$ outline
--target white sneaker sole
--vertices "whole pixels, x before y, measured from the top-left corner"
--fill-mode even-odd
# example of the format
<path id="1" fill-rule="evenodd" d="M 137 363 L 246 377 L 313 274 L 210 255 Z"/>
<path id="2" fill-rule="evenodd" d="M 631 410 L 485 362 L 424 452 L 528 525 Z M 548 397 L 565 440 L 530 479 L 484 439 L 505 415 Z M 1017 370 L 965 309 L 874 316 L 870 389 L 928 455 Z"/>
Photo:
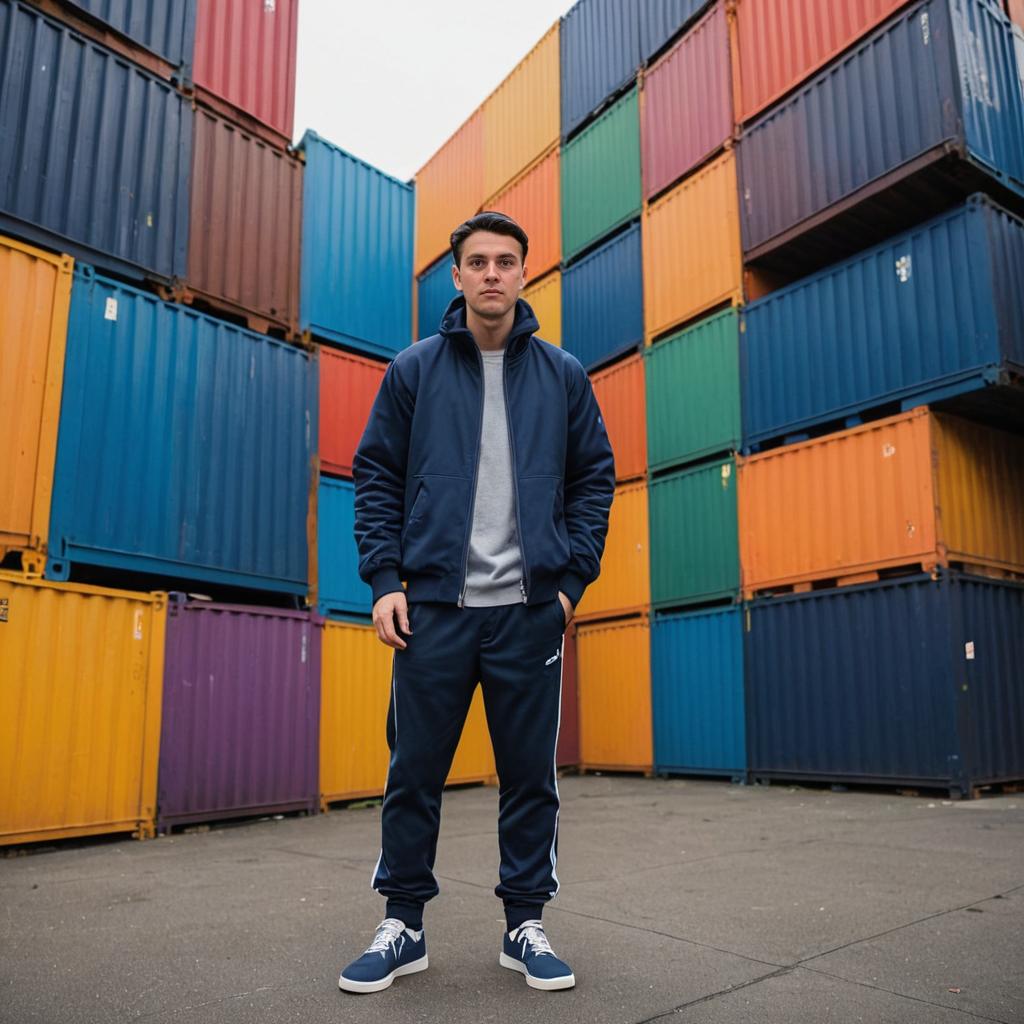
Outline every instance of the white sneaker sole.
<path id="1" fill-rule="evenodd" d="M 398 967 L 385 977 L 377 981 L 371 982 L 363 982 L 347 979 L 343 976 L 339 977 L 339 988 L 345 991 L 364 994 L 380 991 L 390 987 L 394 979 L 401 976 L 420 972 L 428 969 L 428 957 L 426 953 L 422 958 Z"/>
<path id="2" fill-rule="evenodd" d="M 501 951 L 499 958 L 500 966 L 517 971 L 524 975 L 528 986 L 536 989 L 549 991 L 567 989 L 575 986 L 575 976 L 571 974 L 558 978 L 548 979 L 536 978 L 529 974 L 525 964 Z"/>

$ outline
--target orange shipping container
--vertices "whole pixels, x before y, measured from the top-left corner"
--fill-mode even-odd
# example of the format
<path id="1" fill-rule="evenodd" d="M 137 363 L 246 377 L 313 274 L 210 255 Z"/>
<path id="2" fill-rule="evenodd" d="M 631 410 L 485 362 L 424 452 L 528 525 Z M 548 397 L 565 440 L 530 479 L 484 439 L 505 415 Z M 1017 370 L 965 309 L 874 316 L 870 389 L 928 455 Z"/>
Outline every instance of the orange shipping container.
<path id="1" fill-rule="evenodd" d="M 45 558 L 64 365 L 64 356 L 73 266 L 70 256 L 55 256 L 0 235 L 0 447 L 0 559 L 13 550 L 21 551 L 21 569 L 41 572 Z"/>
<path id="2" fill-rule="evenodd" d="M 645 373 L 644 357 L 640 352 L 592 375 L 593 388 L 600 407 L 614 455 L 616 479 L 622 481 L 645 476 L 647 467 Z"/>
<path id="3" fill-rule="evenodd" d="M 648 616 L 636 619 L 580 625 L 577 631 L 577 661 L 581 767 L 585 769 L 632 770 L 650 771 L 653 761 L 650 661 L 650 633 Z"/>
<path id="4" fill-rule="evenodd" d="M 388 364 L 324 346 L 318 346 L 319 372 L 319 429 L 320 465 L 323 472 L 350 477 L 352 473 L 352 460 Z"/>
<path id="5" fill-rule="evenodd" d="M 952 564 L 974 569 L 1024 573 L 1024 438 L 960 419 L 920 409 L 827 436 L 740 459 L 738 495 L 742 576 L 745 595 L 827 579 L 852 583 L 874 578 L 880 570 L 914 565 L 928 570 Z"/>
<path id="6" fill-rule="evenodd" d="M 531 307 L 539 322 L 539 337 L 561 348 L 561 328 L 562 314 L 561 291 L 561 271 L 555 271 L 523 290 L 522 297 Z"/>
<path id="7" fill-rule="evenodd" d="M 654 203 L 647 206 L 643 219 L 644 304 L 645 330 L 648 342 L 672 328 L 724 304 L 738 304 L 742 299 L 743 273 L 740 234 L 735 154 L 730 151 L 700 169 Z"/>

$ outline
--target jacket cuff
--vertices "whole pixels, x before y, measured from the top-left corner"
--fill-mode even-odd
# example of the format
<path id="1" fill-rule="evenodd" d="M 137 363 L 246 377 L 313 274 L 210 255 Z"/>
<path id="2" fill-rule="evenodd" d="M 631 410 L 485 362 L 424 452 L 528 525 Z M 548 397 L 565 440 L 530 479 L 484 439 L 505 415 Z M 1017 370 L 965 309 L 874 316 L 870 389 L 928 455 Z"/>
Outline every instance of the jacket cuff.
<path id="1" fill-rule="evenodd" d="M 574 612 L 578 605 L 588 584 L 579 576 L 571 572 L 566 572 L 561 578 L 558 585 L 558 589 L 567 596 L 572 603 Z"/>
<path id="2" fill-rule="evenodd" d="M 383 596 L 389 593 L 403 591 L 404 589 L 402 585 L 398 568 L 393 566 L 389 566 L 380 569 L 372 575 L 372 600 L 374 605 Z"/>

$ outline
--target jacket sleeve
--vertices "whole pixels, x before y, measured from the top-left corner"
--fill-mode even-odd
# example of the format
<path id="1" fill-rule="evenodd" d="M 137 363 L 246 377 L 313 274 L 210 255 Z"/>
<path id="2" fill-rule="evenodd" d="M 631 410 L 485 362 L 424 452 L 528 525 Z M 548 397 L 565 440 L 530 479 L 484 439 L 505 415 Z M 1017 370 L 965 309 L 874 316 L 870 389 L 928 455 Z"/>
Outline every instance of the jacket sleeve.
<path id="1" fill-rule="evenodd" d="M 615 491 L 615 472 L 613 455 L 599 407 L 589 378 L 581 366 L 577 364 L 569 397 L 569 408 L 564 497 L 564 515 L 571 548 L 570 562 L 558 585 L 576 608 L 587 586 L 598 578 L 608 526 L 609 514 Z"/>
<path id="2" fill-rule="evenodd" d="M 403 590 L 400 574 L 401 542 L 404 514 L 406 469 L 414 400 L 401 380 L 394 360 L 386 371 L 353 460 L 355 535 L 359 556 L 358 574 L 372 588 L 374 605 L 384 594 Z"/>

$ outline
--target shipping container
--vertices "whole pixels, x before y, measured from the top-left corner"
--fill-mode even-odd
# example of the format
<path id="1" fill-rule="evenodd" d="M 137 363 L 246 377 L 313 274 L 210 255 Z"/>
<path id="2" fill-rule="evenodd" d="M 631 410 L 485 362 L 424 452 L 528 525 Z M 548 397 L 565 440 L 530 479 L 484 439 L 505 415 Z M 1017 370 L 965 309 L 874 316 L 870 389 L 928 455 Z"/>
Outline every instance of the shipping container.
<path id="1" fill-rule="evenodd" d="M 708 4 L 710 0 L 639 0 L 639 25 L 641 57 L 645 62 L 657 53 Z"/>
<path id="2" fill-rule="evenodd" d="M 141 839 L 154 835 L 165 621 L 165 596 L 73 585 L 52 584 L 0 573 L 0 680 L 0 845 L 103 833 L 132 832 Z"/>
<path id="3" fill-rule="evenodd" d="M 451 254 L 447 253 L 419 277 L 417 284 L 417 301 L 418 339 L 428 338 L 438 333 L 443 316 L 450 302 L 459 294 L 454 285 L 452 274 L 453 260 Z"/>
<path id="4" fill-rule="evenodd" d="M 592 383 L 614 455 L 616 477 L 619 482 L 645 476 L 647 467 L 647 454 L 645 401 L 645 368 L 642 354 L 637 354 L 593 374 Z"/>
<path id="5" fill-rule="evenodd" d="M 412 186 L 398 181 L 307 130 L 298 148 L 305 154 L 305 170 L 302 236 L 300 327 L 315 337 L 372 354 L 390 356 L 408 344 L 412 328 L 411 290 L 414 201 Z"/>
<path id="6" fill-rule="evenodd" d="M 319 377 L 319 453 L 320 467 L 323 472 L 351 477 L 353 458 L 387 367 L 384 363 L 320 345 L 317 350 Z"/>
<path id="7" fill-rule="evenodd" d="M 647 444 L 648 465 L 653 472 L 721 453 L 734 452 L 740 447 L 741 435 L 738 314 L 734 308 L 714 315 L 645 349 Z"/>
<path id="8" fill-rule="evenodd" d="M 656 615 L 651 623 L 651 661 L 654 762 L 657 772 L 724 775 L 742 783 L 746 773 L 746 759 L 742 612 L 737 606 L 704 611 Z"/>
<path id="9" fill-rule="evenodd" d="M 678 43 L 645 73 L 640 108 L 644 197 L 649 198 L 665 189 L 723 146 L 733 133 L 733 121 L 728 29 L 725 5 L 719 3 L 683 36 Z"/>
<path id="10" fill-rule="evenodd" d="M 501 212 L 515 220 L 525 231 L 529 240 L 526 267 L 530 277 L 538 277 L 559 265 L 561 258 L 561 227 L 559 150 L 555 148 L 523 173 L 505 189 L 484 204 L 484 209 Z"/>
<path id="11" fill-rule="evenodd" d="M 576 644 L 576 625 L 571 621 L 564 635 L 562 654 L 562 681 L 559 729 L 556 751 L 556 767 L 577 767 L 580 759 L 579 750 L 578 694 Z"/>
<path id="12" fill-rule="evenodd" d="M 640 225 L 631 226 L 573 265 L 562 272 L 562 347 L 577 357 L 589 370 L 635 349 L 642 344 L 644 334 L 643 285 Z"/>
<path id="13" fill-rule="evenodd" d="M 484 175 L 484 143 L 482 114 L 478 108 L 431 158 L 415 176 L 415 252 L 414 269 L 417 274 L 421 273 L 449 249 L 450 235 L 455 228 L 476 213 L 487 196 Z"/>
<path id="14" fill-rule="evenodd" d="M 910 407 L 1024 377 L 1024 223 L 978 193 L 963 206 L 746 307 L 741 342 L 743 386 L 744 443 L 747 448 L 895 401 Z"/>
<path id="15" fill-rule="evenodd" d="M 1021 712 L 1020 666 L 1024 663 L 1024 589 L 1019 585 L 942 573 L 937 581 L 925 576 L 757 601 L 751 606 L 745 643 L 748 762 L 753 777 L 949 787 L 952 796 L 976 796 L 976 786 L 1024 778 L 1024 716 Z"/>
<path id="16" fill-rule="evenodd" d="M 319 739 L 322 624 L 309 613 L 186 600 L 182 597 L 169 602 L 168 612 L 159 767 L 157 827 L 164 829 L 177 824 L 297 810 L 315 813 L 319 805 Z"/>
<path id="17" fill-rule="evenodd" d="M 636 770 L 650 772 L 653 762 L 651 708 L 650 631 L 647 615 L 638 618 L 579 625 L 577 632 L 577 651 L 580 739 L 580 767 L 585 770 Z"/>
<path id="18" fill-rule="evenodd" d="M 739 145 L 743 246 L 747 260 L 794 274 L 810 271 L 927 218 L 957 198 L 980 188 L 1019 209 L 1024 203 L 1024 97 L 1015 65 L 1011 24 L 993 0 L 928 0 L 907 9 L 745 131 Z M 835 124 L 860 124 L 861 131 L 834 133 Z"/>
<path id="19" fill-rule="evenodd" d="M 740 240 L 735 154 L 731 150 L 699 170 L 645 209 L 643 221 L 644 301 L 646 335 L 649 341 L 674 327 L 726 304 L 738 304 L 743 298 L 743 270 Z"/>
<path id="20" fill-rule="evenodd" d="M 658 609 L 738 599 L 740 580 L 735 460 L 730 458 L 673 472 L 650 480 L 651 602 Z"/>
<path id="21" fill-rule="evenodd" d="M 641 206 L 640 140 L 638 90 L 633 88 L 563 148 L 561 157 L 562 193 L 562 242 L 565 259 L 569 260 L 639 214 Z"/>
<path id="22" fill-rule="evenodd" d="M 297 60 L 298 0 L 198 0 L 195 40 L 194 76 L 197 93 L 207 104 L 218 106 L 225 115 L 283 147 L 291 143 L 293 132 Z"/>
<path id="23" fill-rule="evenodd" d="M 650 562 L 648 548 L 648 489 L 646 481 L 617 485 L 610 512 L 608 529 L 599 578 L 587 588 L 575 611 L 577 620 L 583 621 L 606 618 L 646 609 L 650 603 Z"/>
<path id="24" fill-rule="evenodd" d="M 483 121 L 484 192 L 492 196 L 501 190 L 548 149 L 560 140 L 559 23 L 557 21 L 485 101 L 480 108 Z"/>
<path id="25" fill-rule="evenodd" d="M 1024 576 L 1024 438 L 923 408 L 820 438 L 740 459 L 740 545 L 745 596 L 801 585 L 808 590 L 812 581 L 863 582 L 883 571 L 916 566 L 928 571 L 950 565 Z"/>
<path id="26" fill-rule="evenodd" d="M 189 101 L 173 86 L 18 0 L 0 0 L 0 52 L 10 55 L 0 76 L 0 119 L 5 143 L 0 148 L 0 229 L 34 243 L 93 262 L 104 269 L 138 279 L 149 277 L 166 283 L 186 273 L 193 116 Z"/>
<path id="27" fill-rule="evenodd" d="M 41 572 L 45 561 L 58 424 L 64 369 L 64 356 L 74 260 L 67 256 L 55 256 L 0 235 L 0 403 L 0 435 L 3 439 L 3 456 L 0 460 L 0 562 L 13 559 L 24 572 Z"/>
<path id="28" fill-rule="evenodd" d="M 358 575 L 359 554 L 355 538 L 354 484 L 350 481 L 321 477 L 319 484 L 317 507 L 317 555 L 318 569 L 316 603 L 322 614 L 334 613 L 368 615 L 372 613 L 372 590 Z"/>
<path id="29" fill-rule="evenodd" d="M 560 347 L 562 340 L 562 296 L 561 273 L 555 270 L 539 281 L 527 285 L 521 296 L 531 307 L 539 323 L 539 336 L 552 344 Z"/>
<path id="30" fill-rule="evenodd" d="M 478 687 L 475 691 L 463 730 L 447 780 L 446 785 L 473 783 L 494 784 L 498 781 L 492 745 L 486 717 L 482 688 Z"/>
<path id="31" fill-rule="evenodd" d="M 316 450 L 317 398 L 314 359 L 307 351 L 211 318 L 95 274 L 91 267 L 77 266 L 73 282 L 46 573 L 48 578 L 67 579 L 76 563 L 302 595 L 307 589 L 307 522 L 312 458 Z"/>
<path id="32" fill-rule="evenodd" d="M 195 115 L 187 287 L 187 298 L 207 303 L 218 311 L 242 318 L 250 329 L 265 332 L 272 328 L 289 335 L 295 332 L 298 321 L 303 169 L 299 159 L 198 106 Z"/>

